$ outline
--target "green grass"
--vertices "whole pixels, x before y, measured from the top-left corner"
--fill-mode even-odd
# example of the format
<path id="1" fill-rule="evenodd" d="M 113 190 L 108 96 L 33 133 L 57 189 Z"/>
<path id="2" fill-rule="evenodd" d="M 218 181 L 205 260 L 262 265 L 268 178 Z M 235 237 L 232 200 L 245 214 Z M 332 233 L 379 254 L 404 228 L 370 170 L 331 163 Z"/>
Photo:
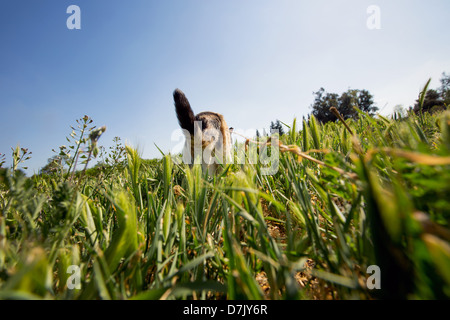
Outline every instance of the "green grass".
<path id="1" fill-rule="evenodd" d="M 19 169 L 26 157 L 27 149 L 13 149 L 13 168 L 0 169 L 0 299 L 380 299 L 389 298 L 412 299 L 450 299 L 450 111 L 433 115 L 425 113 L 400 119 L 372 118 L 362 112 L 357 120 L 346 120 L 351 132 L 340 122 L 322 125 L 313 117 L 308 121 L 296 122 L 280 140 L 287 147 L 280 155 L 278 172 L 272 176 L 262 176 L 259 165 L 231 164 L 215 177 L 206 177 L 199 168 L 176 164 L 169 155 L 150 161 L 141 159 L 139 151 L 116 140 L 116 148 L 99 151 L 104 164 L 87 169 L 87 164 L 98 151 L 96 143 L 101 133 L 93 127 L 88 117 L 81 118 L 68 139 L 72 146 L 60 148 L 59 167 L 51 173 L 26 177 Z M 381 269 L 381 290 L 367 288 L 367 267 L 375 264 Z M 72 274 L 67 271 L 70 265 L 78 266 L 81 274 L 79 289 L 68 289 Z M 265 285 L 257 281 L 264 277 Z"/>

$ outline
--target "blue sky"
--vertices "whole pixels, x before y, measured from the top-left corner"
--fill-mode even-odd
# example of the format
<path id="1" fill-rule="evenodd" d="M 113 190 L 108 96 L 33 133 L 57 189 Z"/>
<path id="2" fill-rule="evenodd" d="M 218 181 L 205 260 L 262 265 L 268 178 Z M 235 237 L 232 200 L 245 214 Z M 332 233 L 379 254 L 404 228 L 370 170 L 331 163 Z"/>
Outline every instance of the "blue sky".
<path id="1" fill-rule="evenodd" d="M 97 126 L 107 125 L 107 130 L 99 142 L 107 148 L 116 135 L 133 146 L 139 145 L 144 158 L 159 157 L 155 142 L 166 153 L 178 143 L 171 141 L 172 132 L 178 128 L 171 94 L 176 87 L 186 92 L 195 113 L 207 110 L 222 113 L 230 126 L 243 130 L 267 128 L 276 119 L 289 123 L 310 113 L 313 93 L 323 87 L 329 92 L 340 93 L 350 88 L 370 90 L 382 114 L 389 114 L 395 105 L 411 106 L 427 79 L 433 77 L 431 87 L 438 87 L 442 72 L 450 72 L 448 17 L 450 2 L 446 0 L 412 1 L 320 0 L 316 1 L 276 0 L 131 0 L 127 1 L 83 0 L 41 0 L 37 1 L 0 0 L 0 153 L 6 154 L 8 166 L 11 162 L 11 148 L 19 144 L 33 152 L 32 159 L 27 161 L 28 173 L 37 172 L 53 154 L 51 150 L 68 144 L 64 136 L 69 135 L 76 119 L 89 115 Z M 66 25 L 68 5 L 78 5 L 81 10 L 81 30 L 69 30 Z M 369 5 L 378 5 L 381 15 L 381 30 L 371 30 L 366 27 Z"/>

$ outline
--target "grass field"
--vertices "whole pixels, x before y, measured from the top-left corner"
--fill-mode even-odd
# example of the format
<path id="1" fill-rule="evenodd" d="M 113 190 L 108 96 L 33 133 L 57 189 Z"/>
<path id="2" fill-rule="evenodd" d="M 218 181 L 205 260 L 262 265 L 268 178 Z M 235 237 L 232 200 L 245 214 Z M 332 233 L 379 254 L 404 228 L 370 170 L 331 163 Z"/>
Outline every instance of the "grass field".
<path id="1" fill-rule="evenodd" d="M 137 150 L 115 139 L 116 146 L 108 150 L 98 149 L 97 143 L 104 128 L 96 129 L 89 117 L 80 118 L 68 138 L 69 146 L 60 148 L 52 172 L 27 178 L 20 169 L 26 162 L 28 149 L 14 149 L 12 168 L 0 169 L 0 299 L 391 299 L 449 299 L 450 292 L 450 110 L 435 114 L 411 114 L 403 118 L 370 117 L 362 112 L 356 120 L 321 125 L 312 117 L 308 120 L 296 121 L 280 139 L 282 146 L 276 175 L 262 175 L 260 164 L 230 164 L 214 177 L 204 176 L 200 168 L 177 164 L 169 154 L 158 160 L 142 160 Z M 89 170 L 87 163 L 95 156 L 105 161 Z"/>

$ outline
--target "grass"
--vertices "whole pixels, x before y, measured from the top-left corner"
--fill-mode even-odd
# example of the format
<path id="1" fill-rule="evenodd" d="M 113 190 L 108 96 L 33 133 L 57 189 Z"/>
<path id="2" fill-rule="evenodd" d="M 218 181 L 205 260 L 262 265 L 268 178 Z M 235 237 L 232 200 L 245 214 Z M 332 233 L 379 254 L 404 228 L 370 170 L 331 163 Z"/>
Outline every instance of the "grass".
<path id="1" fill-rule="evenodd" d="M 89 116 L 79 119 L 68 140 L 71 146 L 62 148 L 55 161 L 58 166 L 50 173 L 26 177 L 19 168 L 27 158 L 28 149 L 13 149 L 13 168 L 0 169 L 0 299 L 353 299 L 450 299 L 450 110 L 437 114 L 422 113 L 402 118 L 373 118 L 362 112 L 357 119 L 321 125 L 314 117 L 302 121 L 300 131 L 297 122 L 280 139 L 282 144 L 277 174 L 269 176 L 263 175 L 259 164 L 231 164 L 215 177 L 206 177 L 197 165 L 192 168 L 178 164 L 167 154 L 160 160 L 143 160 L 136 149 L 124 145 L 116 138 L 116 146 L 108 151 L 97 146 L 97 141 L 105 128 L 95 129 Z M 367 267 L 377 265 L 381 273 L 381 289 L 371 289 L 371 274 Z M 87 170 L 87 165 L 97 153 L 104 160 L 99 165 Z M 75 277 L 78 269 L 79 284 Z"/>

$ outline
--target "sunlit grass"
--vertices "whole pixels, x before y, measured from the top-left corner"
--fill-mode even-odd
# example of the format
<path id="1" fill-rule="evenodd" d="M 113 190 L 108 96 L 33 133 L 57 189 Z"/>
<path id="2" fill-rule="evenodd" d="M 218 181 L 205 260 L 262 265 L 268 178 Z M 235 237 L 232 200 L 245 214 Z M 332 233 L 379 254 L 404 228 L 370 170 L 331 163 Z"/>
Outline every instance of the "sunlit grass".
<path id="1" fill-rule="evenodd" d="M 88 170 L 86 163 L 94 156 L 86 134 L 91 131 L 89 118 L 79 119 L 80 133 L 71 135 L 72 146 L 60 150 L 67 162 L 60 161 L 61 169 L 27 178 L 19 169 L 27 150 L 14 149 L 14 167 L 0 170 L 0 299 L 348 299 L 403 298 L 433 299 L 450 297 L 450 199 L 450 110 L 437 114 L 422 113 L 398 119 L 374 118 L 360 112 L 359 119 L 347 120 L 348 129 L 342 122 L 320 124 L 314 117 L 295 123 L 280 141 L 291 150 L 280 153 L 279 169 L 274 176 L 262 175 L 259 165 L 232 164 L 215 177 L 207 177 L 198 166 L 178 165 L 169 154 L 160 160 L 144 161 L 134 147 L 121 145 L 116 138 L 116 149 L 99 154 L 109 161 Z M 381 271 L 381 290 L 367 288 L 367 267 L 378 265 Z M 68 268 L 73 265 L 80 268 L 80 288 L 68 289 L 74 278 Z M 257 276 L 264 278 L 266 286 L 258 282 Z M 301 154 L 305 154 L 318 161 L 312 161 Z"/>

